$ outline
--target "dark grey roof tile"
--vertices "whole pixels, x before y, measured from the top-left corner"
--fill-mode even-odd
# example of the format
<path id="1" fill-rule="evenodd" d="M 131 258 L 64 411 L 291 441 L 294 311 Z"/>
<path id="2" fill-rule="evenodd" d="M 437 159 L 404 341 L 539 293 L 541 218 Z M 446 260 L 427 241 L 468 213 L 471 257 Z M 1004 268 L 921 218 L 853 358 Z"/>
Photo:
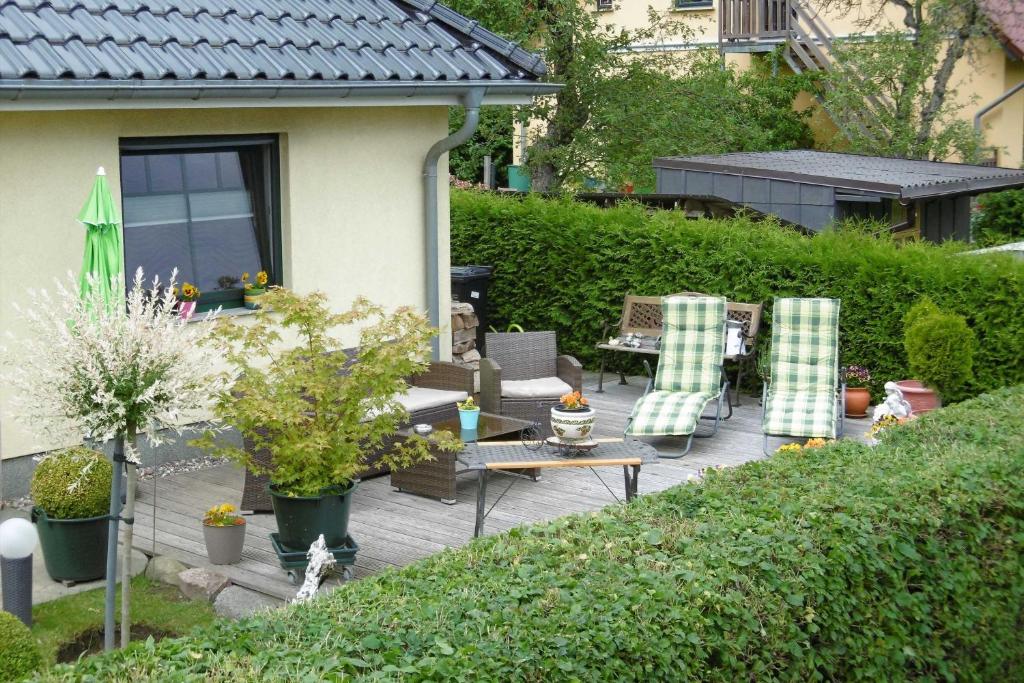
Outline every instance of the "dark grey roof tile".
<path id="1" fill-rule="evenodd" d="M 429 0 L 0 0 L 0 79 L 133 80 L 255 79 L 420 81 L 457 80 L 534 80 L 545 72 L 539 58 L 480 28 L 477 24 Z"/>

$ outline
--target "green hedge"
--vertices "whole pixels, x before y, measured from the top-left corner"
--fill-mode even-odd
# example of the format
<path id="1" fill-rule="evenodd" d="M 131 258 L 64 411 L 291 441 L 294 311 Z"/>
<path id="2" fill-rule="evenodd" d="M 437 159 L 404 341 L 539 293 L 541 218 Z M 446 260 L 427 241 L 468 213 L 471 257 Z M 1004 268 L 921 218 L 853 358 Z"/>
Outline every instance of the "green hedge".
<path id="1" fill-rule="evenodd" d="M 495 327 L 515 322 L 527 329 L 556 329 L 561 348 L 595 369 L 598 359 L 594 346 L 602 331 L 602 320 L 619 317 L 624 293 L 657 295 L 681 291 L 705 291 L 737 301 L 771 303 L 775 296 L 820 296 L 841 298 L 841 340 L 844 363 L 865 365 L 873 372 L 876 392 L 885 381 L 909 378 L 903 343 L 903 315 L 919 296 L 928 295 L 943 309 L 964 315 L 978 336 L 974 381 L 964 395 L 1024 382 L 1024 319 L 1019 310 L 1024 297 L 1024 264 L 1004 255 L 988 257 L 953 256 L 962 246 L 900 245 L 859 234 L 839 232 L 808 238 L 780 227 L 744 220 L 686 220 L 679 212 L 646 210 L 634 205 L 603 209 L 571 201 L 501 197 L 486 193 L 457 191 L 452 194 L 452 263 L 494 265 L 496 269 L 490 292 Z"/>
<path id="2" fill-rule="evenodd" d="M 938 411 L 894 432 L 875 448 L 846 442 L 709 473 L 705 480 L 643 497 L 632 504 L 518 529 L 355 583 L 313 603 L 233 623 L 225 621 L 189 637 L 96 658 L 50 673 L 53 680 L 338 680 L 347 675 L 376 679 L 514 681 L 718 681 L 899 680 L 1024 681 L 1024 640 L 1019 637 L 1024 608 L 1024 388 L 1016 386 Z"/>

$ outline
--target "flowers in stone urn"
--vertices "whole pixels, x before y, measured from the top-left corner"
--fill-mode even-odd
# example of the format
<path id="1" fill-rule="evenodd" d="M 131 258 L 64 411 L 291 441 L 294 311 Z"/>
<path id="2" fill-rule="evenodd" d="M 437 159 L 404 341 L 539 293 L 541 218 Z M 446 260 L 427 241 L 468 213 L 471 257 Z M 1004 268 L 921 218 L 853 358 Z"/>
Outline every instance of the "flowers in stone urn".
<path id="1" fill-rule="evenodd" d="M 587 399 L 578 391 L 574 391 L 560 397 L 560 404 L 551 408 L 551 430 L 561 441 L 571 443 L 586 440 L 590 438 L 597 413 L 590 407 Z"/>

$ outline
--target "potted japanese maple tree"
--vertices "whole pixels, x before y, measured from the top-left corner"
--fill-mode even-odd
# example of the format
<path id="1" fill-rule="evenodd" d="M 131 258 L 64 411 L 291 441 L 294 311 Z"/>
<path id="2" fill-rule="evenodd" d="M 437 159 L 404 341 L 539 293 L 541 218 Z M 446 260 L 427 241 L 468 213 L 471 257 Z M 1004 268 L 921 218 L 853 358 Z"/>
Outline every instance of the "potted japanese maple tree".
<path id="1" fill-rule="evenodd" d="M 349 310 L 339 313 L 332 311 L 323 292 L 302 295 L 277 287 L 263 295 L 264 304 L 244 326 L 228 319 L 220 321 L 218 338 L 234 378 L 231 388 L 218 394 L 215 414 L 242 434 L 252 445 L 248 449 L 207 434 L 195 442 L 216 454 L 237 461 L 254 472 L 269 475 L 271 496 L 282 547 L 305 551 L 322 533 L 329 548 L 346 543 L 351 498 L 360 474 L 371 468 L 370 458 L 382 453 L 380 460 L 396 470 L 432 457 L 431 448 L 456 449 L 459 442 L 447 432 L 434 433 L 429 440 L 412 434 L 406 439 L 390 439 L 409 416 L 396 398 L 407 389 L 406 378 L 427 368 L 432 330 L 423 316 L 407 306 L 390 313 L 360 297 Z M 347 353 L 340 339 L 339 328 L 359 328 L 359 349 Z M 270 452 L 270 463 L 261 462 L 255 457 L 258 452 Z M 390 448 L 383 448 L 386 441 L 396 441 Z"/>

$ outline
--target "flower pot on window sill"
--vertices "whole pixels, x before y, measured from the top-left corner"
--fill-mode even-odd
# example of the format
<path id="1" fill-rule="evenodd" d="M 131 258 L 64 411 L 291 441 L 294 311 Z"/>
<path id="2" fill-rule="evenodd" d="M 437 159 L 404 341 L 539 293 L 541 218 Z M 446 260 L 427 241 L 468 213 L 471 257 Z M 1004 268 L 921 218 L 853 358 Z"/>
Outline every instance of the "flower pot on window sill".
<path id="1" fill-rule="evenodd" d="M 197 301 L 180 301 L 178 307 L 179 314 L 180 318 L 187 321 L 193 316 L 197 305 Z"/>
<path id="2" fill-rule="evenodd" d="M 261 298 L 266 292 L 266 288 L 256 288 L 255 287 L 244 290 L 244 305 L 246 309 L 255 310 L 261 308 Z"/>

